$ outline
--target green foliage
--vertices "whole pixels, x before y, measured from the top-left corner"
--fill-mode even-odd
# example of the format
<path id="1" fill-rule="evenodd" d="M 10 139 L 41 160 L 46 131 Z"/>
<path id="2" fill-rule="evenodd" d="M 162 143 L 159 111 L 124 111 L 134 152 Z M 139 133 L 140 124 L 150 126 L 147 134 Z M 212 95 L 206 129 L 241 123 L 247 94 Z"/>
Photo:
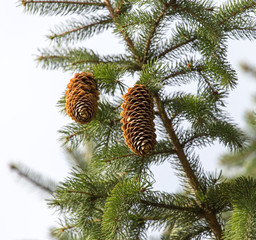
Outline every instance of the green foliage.
<path id="1" fill-rule="evenodd" d="M 59 131 L 62 135 L 61 139 L 63 142 L 63 144 L 69 146 L 72 150 L 72 148 L 76 148 L 82 143 L 89 141 L 92 141 L 97 145 L 95 146 L 100 148 L 108 145 L 117 143 L 122 140 L 122 136 L 120 118 L 120 109 L 115 106 L 109 102 L 103 101 L 99 103 L 99 105 L 96 119 L 89 123 L 90 124 L 83 125 L 76 123 L 72 123 L 64 127 Z"/>
<path id="2" fill-rule="evenodd" d="M 110 196 L 106 200 L 102 222 L 102 228 L 105 238 L 109 240 L 122 239 L 135 239 L 141 236 L 144 226 L 144 219 L 137 216 L 139 210 L 138 203 L 141 194 L 144 190 L 150 186 L 146 182 L 142 182 L 138 181 L 138 178 L 133 178 L 122 181 L 117 184 L 111 192 Z"/>
<path id="3" fill-rule="evenodd" d="M 114 95 L 115 92 L 117 88 L 122 92 L 120 93 L 124 93 L 126 86 L 121 79 L 125 72 L 125 67 L 124 67 L 120 69 L 120 68 L 117 63 L 112 63 L 104 64 L 102 63 L 97 65 L 93 66 L 92 70 L 94 74 L 94 76 L 97 80 L 98 85 L 101 91 L 102 92 L 109 93 L 113 95 Z"/>
<path id="4" fill-rule="evenodd" d="M 80 71 L 83 69 L 87 69 L 86 66 L 88 65 L 100 63 L 100 61 L 99 57 L 94 51 L 82 48 L 73 49 L 69 48 L 61 49 L 63 48 L 56 48 L 52 50 L 44 49 L 40 50 L 40 56 L 37 57 L 38 63 L 45 69 L 55 70 L 56 69 L 61 69 L 65 71 Z"/>
<path id="5" fill-rule="evenodd" d="M 108 193 L 111 186 L 113 187 L 117 180 L 112 177 L 107 180 L 105 175 L 104 180 L 101 175 L 87 172 L 88 171 L 80 172 L 74 170 L 73 177 L 68 179 L 56 192 L 56 197 L 52 201 L 51 205 L 58 206 L 59 210 L 64 214 L 69 215 L 69 212 L 73 212 L 67 222 L 65 222 L 67 230 L 72 230 L 73 227 L 83 228 L 83 231 L 78 232 L 77 236 L 86 236 L 83 234 L 86 234 L 94 239 L 100 236 L 99 228 L 100 224 L 100 220 L 102 216 L 103 210 L 102 206 Z M 78 212 L 74 209 L 81 209 Z M 95 185 L 95 181 L 97 181 L 97 186 Z M 86 188 L 84 187 L 84 183 L 86 183 Z"/>
<path id="6" fill-rule="evenodd" d="M 217 7 L 213 1 L 165 0 L 137 0 L 71 1 L 49 0 L 37 1 L 21 0 L 27 12 L 43 15 L 65 15 L 72 14 L 76 17 L 64 23 L 51 32 L 49 40 L 56 43 L 52 49 L 44 49 L 39 51 L 38 61 L 43 68 L 75 72 L 88 71 L 93 73 L 101 94 L 96 118 L 88 124 L 71 123 L 60 130 L 60 140 L 76 158 L 79 146 L 89 142 L 92 146 L 88 163 L 83 165 L 80 158 L 68 178 L 60 184 L 49 203 L 54 208 L 59 210 L 63 218 L 59 232 L 63 239 L 110 239 L 147 239 L 147 230 L 152 227 L 158 230 L 166 229 L 160 239 L 203 239 L 207 237 L 218 240 L 235 239 L 255 239 L 255 184 L 253 179 L 239 178 L 233 181 L 227 181 L 219 174 L 206 173 L 195 150 L 219 142 L 233 150 L 243 149 L 246 144 L 246 137 L 224 110 L 225 100 L 238 81 L 236 73 L 227 60 L 227 45 L 229 37 L 255 39 L 255 15 L 256 5 L 254 0 L 229 1 Z M 137 156 L 125 145 L 121 128 L 121 97 L 131 85 L 131 77 L 136 83 L 147 85 L 154 102 L 155 125 L 157 130 L 157 143 L 152 155 L 145 157 Z M 103 32 L 108 29 L 124 41 L 125 53 L 120 54 L 105 55 L 76 44 Z M 154 176 L 150 166 L 170 162 L 181 181 L 181 193 L 167 193 L 153 190 Z M 57 104 L 65 113 L 65 94 Z M 186 84 L 191 87 L 190 91 L 177 91 L 175 87 L 182 87 Z M 197 83 L 195 89 L 191 83 Z"/>
<path id="7" fill-rule="evenodd" d="M 230 190 L 231 194 L 233 209 L 231 218 L 227 222 L 225 233 L 225 239 L 230 240 L 251 239 L 255 239 L 256 237 L 255 227 L 256 223 L 256 208 L 255 204 L 256 198 L 256 181 L 251 178 L 240 177 L 234 180 L 232 186 Z"/>
<path id="8" fill-rule="evenodd" d="M 106 64 L 110 64 L 110 67 L 114 68 L 114 66 L 119 68 L 122 71 L 127 70 L 125 71 L 133 72 L 137 70 L 136 66 L 129 58 L 129 56 L 123 55 L 111 55 L 101 56 L 92 50 L 90 49 L 86 49 L 81 47 L 77 48 L 64 48 L 66 49 L 61 48 L 56 48 L 52 50 L 45 49 L 39 50 L 40 54 L 37 58 L 39 64 L 45 69 L 53 70 L 58 69 L 65 71 L 70 71 L 74 72 L 79 71 L 91 71 L 95 70 L 95 72 L 100 72 L 100 68 L 98 71 L 98 66 L 94 66 L 102 63 Z M 120 73 L 118 74 L 112 71 L 108 71 L 109 78 L 114 78 L 118 75 L 122 75 Z M 100 78 L 102 77 L 102 73 L 99 77 Z"/>
<path id="9" fill-rule="evenodd" d="M 194 146 L 205 146 L 208 144 L 212 144 L 213 141 L 218 138 L 220 142 L 227 146 L 231 149 L 238 149 L 243 147 L 247 138 L 243 132 L 236 127 L 236 125 L 231 122 L 227 121 L 227 117 L 225 113 L 217 106 L 203 97 L 199 96 L 195 96 L 191 94 L 175 93 L 175 95 L 168 97 L 164 102 L 166 106 L 166 109 L 168 109 L 174 122 L 174 126 L 176 125 L 180 126 L 185 119 L 189 123 L 190 123 L 188 128 L 184 130 L 179 129 L 179 133 L 181 141 L 185 147 Z M 225 115 L 225 118 L 222 117 Z"/>
<path id="10" fill-rule="evenodd" d="M 112 24 L 112 20 L 109 16 L 99 15 L 101 16 L 93 17 L 89 17 L 87 18 L 83 17 L 83 19 L 77 20 L 68 21 L 60 26 L 56 27 L 54 31 L 52 29 L 52 34 L 47 37 L 52 40 L 59 44 L 66 43 L 72 43 L 87 39 L 88 38 L 92 37 L 93 35 L 108 29 Z"/>
<path id="11" fill-rule="evenodd" d="M 79 14 L 83 14 L 97 11 L 103 9 L 105 6 L 105 4 L 98 0 L 89 0 L 85 2 L 85 1 L 76 0 L 70 1 L 63 1 L 57 0 L 53 1 L 47 0 L 38 1 L 26 0 L 21 0 L 20 2 L 24 7 L 25 11 L 29 13 L 43 15 L 41 16 L 48 15 L 50 16 L 55 15 L 60 15 Z"/>
<path id="12" fill-rule="evenodd" d="M 229 1 L 220 6 L 219 12 L 217 15 L 219 22 L 224 25 L 223 26 L 227 32 L 228 36 L 231 37 L 238 39 L 242 38 L 243 39 L 255 39 L 256 35 L 255 28 L 255 19 L 252 19 L 250 16 L 255 13 L 255 8 L 256 4 L 254 0 L 245 0 L 241 1 Z"/>
<path id="13" fill-rule="evenodd" d="M 147 64 L 143 65 L 142 71 L 140 72 L 139 79 L 138 83 L 140 84 L 147 85 L 149 89 L 150 89 L 152 93 L 159 91 L 163 86 L 162 79 L 165 74 L 167 74 L 168 70 L 168 66 L 164 65 L 164 64 L 157 61 L 153 62 L 154 61 L 149 61 Z"/>

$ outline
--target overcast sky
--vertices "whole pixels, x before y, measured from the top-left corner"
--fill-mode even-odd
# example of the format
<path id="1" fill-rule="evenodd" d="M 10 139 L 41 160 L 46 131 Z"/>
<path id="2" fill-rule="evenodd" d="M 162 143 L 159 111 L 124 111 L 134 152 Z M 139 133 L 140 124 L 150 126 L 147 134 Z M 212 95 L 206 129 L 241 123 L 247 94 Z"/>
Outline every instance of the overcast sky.
<path id="1" fill-rule="evenodd" d="M 56 226 L 57 216 L 53 210 L 47 208 L 46 202 L 41 199 L 49 196 L 43 195 L 35 188 L 27 184 L 9 170 L 8 165 L 11 161 L 21 162 L 57 181 L 63 180 L 68 173 L 70 168 L 58 141 L 59 136 L 57 131 L 64 125 L 71 121 L 59 113 L 56 104 L 72 75 L 58 71 L 48 71 L 38 68 L 34 59 L 38 48 L 47 47 L 50 43 L 45 37 L 54 24 L 61 22 L 61 18 L 32 16 L 24 13 L 22 7 L 17 7 L 17 2 L 13 0 L 1 1 L 0 10 L 0 25 L 1 29 L 0 48 L 1 85 L 0 104 L 1 113 L 0 124 L 0 142 L 0 187 L 1 191 L 0 204 L 0 219 L 1 239 L 9 240 L 36 239 L 45 240 L 49 239 L 48 231 L 49 227 Z M 252 99 L 256 84 L 252 77 L 241 72 L 238 65 L 242 61 L 246 61 L 252 65 L 256 66 L 256 42 L 244 41 L 230 41 L 228 57 L 234 68 L 238 71 L 239 85 L 232 93 L 228 101 L 228 108 L 229 112 L 240 126 L 244 126 L 244 112 L 253 108 Z M 104 40 L 99 36 L 86 43 L 86 47 L 94 49 L 102 53 L 109 53 L 122 50 L 118 40 L 111 38 L 109 34 L 104 34 Z M 168 167 L 164 165 L 155 169 L 157 182 L 155 188 L 165 190 L 173 190 L 178 189 L 177 182 Z M 225 150 L 216 143 L 216 146 L 202 151 L 202 158 L 203 166 L 208 170 L 214 171 L 217 166 L 217 159 Z"/>

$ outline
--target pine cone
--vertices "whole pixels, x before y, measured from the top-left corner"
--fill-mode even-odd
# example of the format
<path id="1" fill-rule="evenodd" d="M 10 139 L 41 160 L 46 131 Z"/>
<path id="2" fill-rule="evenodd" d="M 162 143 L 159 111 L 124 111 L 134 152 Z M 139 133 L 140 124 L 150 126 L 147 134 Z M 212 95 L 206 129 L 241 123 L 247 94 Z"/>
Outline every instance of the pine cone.
<path id="1" fill-rule="evenodd" d="M 153 106 L 153 101 L 151 96 L 145 85 L 135 84 L 133 88 L 129 88 L 127 94 L 123 95 L 124 101 L 122 105 L 123 110 L 121 113 L 122 120 L 120 121 L 123 123 L 122 130 L 124 131 L 123 135 L 126 143 L 131 150 L 131 151 L 140 156 L 146 156 L 151 154 L 155 147 L 156 143 L 156 137 L 154 124 L 153 119 L 154 119 Z"/>
<path id="2" fill-rule="evenodd" d="M 93 120 L 96 116 L 98 105 L 99 94 L 97 86 L 96 81 L 91 73 L 85 72 L 80 73 L 76 73 L 74 78 L 69 81 L 71 82 L 67 85 L 66 98 L 66 111 L 69 116 L 75 121 L 79 123 L 84 124 L 89 122 Z"/>

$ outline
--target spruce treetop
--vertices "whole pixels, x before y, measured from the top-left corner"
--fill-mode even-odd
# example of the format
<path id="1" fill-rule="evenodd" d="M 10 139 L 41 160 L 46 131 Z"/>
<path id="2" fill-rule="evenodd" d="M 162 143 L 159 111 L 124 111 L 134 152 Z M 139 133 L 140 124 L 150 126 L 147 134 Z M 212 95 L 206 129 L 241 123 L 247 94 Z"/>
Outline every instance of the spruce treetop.
<path id="1" fill-rule="evenodd" d="M 39 51 L 38 61 L 44 69 L 57 69 L 74 73 L 89 72 L 97 82 L 97 89 L 100 94 L 96 118 L 85 124 L 73 122 L 60 129 L 61 141 L 72 150 L 89 142 L 93 143 L 93 154 L 85 168 L 74 168 L 71 174 L 57 189 L 49 203 L 51 207 L 59 210 L 63 216 L 62 227 L 55 231 L 68 239 L 119 240 L 134 239 L 147 239 L 148 228 L 165 229 L 160 239 L 204 239 L 208 237 L 218 240 L 227 240 L 256 239 L 255 179 L 242 177 L 232 180 L 225 179 L 219 174 L 210 174 L 205 172 L 195 149 L 213 144 L 218 141 L 232 150 L 244 149 L 246 142 L 246 137 L 225 110 L 225 99 L 238 82 L 237 75 L 227 59 L 227 44 L 229 39 L 256 39 L 256 0 L 230 0 L 218 6 L 213 1 L 169 0 L 21 0 L 26 12 L 44 16 L 61 15 L 70 16 L 70 19 L 51 30 L 49 38 L 54 44 L 50 47 Z M 153 190 L 154 176 L 149 167 L 169 161 L 177 173 L 183 190 L 181 193 L 170 193 Z M 156 142 L 152 141 L 155 149 L 150 149 L 150 155 L 138 155 L 125 144 L 131 139 L 142 142 L 137 125 L 132 125 L 126 135 L 126 143 L 123 136 L 122 123 L 129 124 L 131 116 L 136 123 L 143 122 L 141 131 L 149 125 L 151 130 L 156 129 Z M 79 44 L 107 30 L 122 40 L 126 50 L 122 53 L 103 55 L 95 49 L 87 49 L 85 44 Z M 122 95 L 126 93 L 131 85 L 129 79 L 133 79 L 137 84 L 145 86 L 150 94 L 142 100 L 152 102 L 147 98 L 152 97 L 153 110 L 148 109 L 136 99 L 135 115 L 129 115 L 126 106 L 121 117 Z M 65 114 L 66 96 L 65 93 L 57 104 Z M 186 91 L 181 87 L 196 84 L 196 91 Z M 72 99 L 70 107 L 76 106 L 77 98 Z M 80 88 L 86 91 L 87 87 L 81 84 Z M 148 116 L 154 123 L 141 116 Z M 140 92 L 135 97 L 144 95 Z M 140 152 L 144 151 L 143 143 Z M 125 115 L 126 119 L 121 121 Z"/>

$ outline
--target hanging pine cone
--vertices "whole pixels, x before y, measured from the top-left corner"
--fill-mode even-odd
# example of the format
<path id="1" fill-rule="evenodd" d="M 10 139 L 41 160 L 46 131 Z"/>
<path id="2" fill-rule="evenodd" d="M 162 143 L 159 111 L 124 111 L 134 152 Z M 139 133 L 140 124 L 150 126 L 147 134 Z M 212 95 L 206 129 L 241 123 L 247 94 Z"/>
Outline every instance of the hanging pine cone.
<path id="1" fill-rule="evenodd" d="M 80 73 L 76 73 L 74 78 L 69 81 L 71 82 L 67 85 L 66 98 L 66 111 L 69 116 L 75 121 L 82 124 L 88 123 L 96 117 L 97 110 L 98 106 L 99 93 L 97 87 L 96 81 L 91 73 L 85 72 Z"/>
<path id="2" fill-rule="evenodd" d="M 133 153 L 142 156 L 146 156 L 151 154 L 155 147 L 156 143 L 156 137 L 154 123 L 153 121 L 154 117 L 153 108 L 153 101 L 151 96 L 145 85 L 135 84 L 133 88 L 129 88 L 127 94 L 123 95 L 124 101 L 122 105 L 123 110 L 121 113 L 122 120 L 120 121 L 123 123 L 122 130 L 124 131 L 123 135 L 126 143 Z"/>

